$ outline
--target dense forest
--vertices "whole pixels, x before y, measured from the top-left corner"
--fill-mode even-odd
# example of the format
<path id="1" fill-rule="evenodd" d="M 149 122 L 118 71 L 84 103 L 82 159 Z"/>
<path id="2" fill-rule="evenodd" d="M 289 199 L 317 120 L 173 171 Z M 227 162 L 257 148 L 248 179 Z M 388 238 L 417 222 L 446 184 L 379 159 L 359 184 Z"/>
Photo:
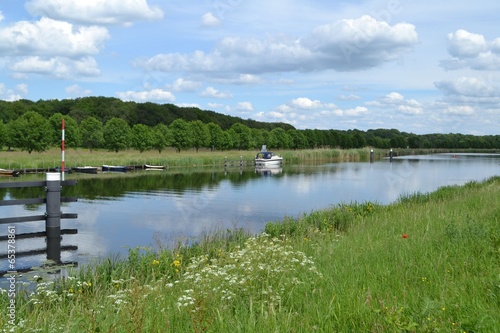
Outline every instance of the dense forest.
<path id="1" fill-rule="evenodd" d="M 174 147 L 178 151 L 203 148 L 222 150 L 237 149 L 258 149 L 264 144 L 273 149 L 340 148 L 359 148 L 367 146 L 378 148 L 397 148 L 500 149 L 500 135 L 479 136 L 460 134 L 430 134 L 420 135 L 402 132 L 396 129 L 350 130 L 325 130 L 311 129 L 299 130 L 288 124 L 282 123 L 267 123 L 225 115 L 192 107 L 181 107 L 171 104 L 125 102 L 115 98 L 103 97 L 88 97 L 75 99 L 30 101 L 22 100 L 12 102 L 0 101 L 0 147 L 42 152 L 52 147 L 60 145 L 62 119 L 65 119 L 65 141 L 66 147 L 94 149 L 105 149 L 116 151 L 132 148 L 141 152 L 154 149 L 160 152 L 167 147 Z"/>

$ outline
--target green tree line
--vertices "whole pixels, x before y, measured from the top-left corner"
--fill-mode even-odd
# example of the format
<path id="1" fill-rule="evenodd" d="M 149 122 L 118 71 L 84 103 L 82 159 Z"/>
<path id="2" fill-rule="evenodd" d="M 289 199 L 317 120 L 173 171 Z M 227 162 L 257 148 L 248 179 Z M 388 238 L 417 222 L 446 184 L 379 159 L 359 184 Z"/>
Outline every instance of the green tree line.
<path id="1" fill-rule="evenodd" d="M 280 123 L 265 123 L 228 116 L 195 108 L 182 108 L 169 104 L 160 105 L 151 103 L 124 102 L 113 98 L 95 97 L 72 100 L 56 100 L 32 102 L 25 100 L 13 102 L 0 101 L 0 147 L 15 148 L 31 152 L 42 152 L 52 147 L 60 146 L 62 118 L 65 118 L 65 146 L 69 148 L 104 149 L 117 152 L 121 150 L 132 148 L 142 152 L 156 149 L 160 154 L 166 147 L 173 147 L 179 152 L 189 149 L 246 150 L 258 149 L 265 144 L 271 149 L 360 148 L 367 146 L 378 148 L 409 148 L 500 149 L 500 135 L 480 136 L 457 134 L 434 134 L 418 135 L 399 131 L 395 129 L 377 129 L 365 131 L 355 130 L 323 130 L 313 129 L 297 130 L 291 125 Z"/>

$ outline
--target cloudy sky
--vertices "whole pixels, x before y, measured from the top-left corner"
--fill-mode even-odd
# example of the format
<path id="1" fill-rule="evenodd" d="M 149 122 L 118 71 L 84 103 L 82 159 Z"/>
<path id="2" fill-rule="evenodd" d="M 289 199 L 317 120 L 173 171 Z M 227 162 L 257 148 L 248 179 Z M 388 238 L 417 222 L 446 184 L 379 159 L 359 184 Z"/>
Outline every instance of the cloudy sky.
<path id="1" fill-rule="evenodd" d="M 140 102 L 171 103 L 181 106 L 193 106 L 235 116 L 269 122 L 287 122 L 300 129 L 354 129 L 393 128 L 418 134 L 433 133 L 500 134 L 500 31 L 498 21 L 500 2 L 489 0 L 464 1 L 366 0 L 341 1 L 329 0 L 84 0 L 0 0 L 0 99 L 12 101 L 23 98 L 33 100 L 74 98 L 88 96 L 105 96 Z"/>

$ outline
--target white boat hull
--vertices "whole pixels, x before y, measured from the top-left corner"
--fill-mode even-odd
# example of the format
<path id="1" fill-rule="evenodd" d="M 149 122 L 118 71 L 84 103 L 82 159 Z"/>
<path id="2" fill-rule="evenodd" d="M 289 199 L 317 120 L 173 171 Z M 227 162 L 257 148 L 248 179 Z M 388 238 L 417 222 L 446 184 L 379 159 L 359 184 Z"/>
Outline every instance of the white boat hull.
<path id="1" fill-rule="evenodd" d="M 278 166 L 282 164 L 283 159 L 282 158 L 278 158 L 276 159 L 255 159 L 255 165 L 258 166 L 267 166 L 265 167 L 272 166 Z"/>

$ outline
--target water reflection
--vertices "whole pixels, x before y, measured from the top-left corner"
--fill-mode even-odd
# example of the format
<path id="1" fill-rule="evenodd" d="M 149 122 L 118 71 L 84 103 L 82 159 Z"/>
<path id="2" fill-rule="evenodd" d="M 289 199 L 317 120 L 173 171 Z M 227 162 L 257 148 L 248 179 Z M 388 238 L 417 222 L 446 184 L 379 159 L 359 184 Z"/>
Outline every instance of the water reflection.
<path id="1" fill-rule="evenodd" d="M 282 174 L 283 170 L 283 169 L 281 165 L 277 165 L 271 166 L 273 165 L 269 166 L 256 166 L 255 169 L 255 173 L 259 174 L 263 176 L 274 176 Z"/>

